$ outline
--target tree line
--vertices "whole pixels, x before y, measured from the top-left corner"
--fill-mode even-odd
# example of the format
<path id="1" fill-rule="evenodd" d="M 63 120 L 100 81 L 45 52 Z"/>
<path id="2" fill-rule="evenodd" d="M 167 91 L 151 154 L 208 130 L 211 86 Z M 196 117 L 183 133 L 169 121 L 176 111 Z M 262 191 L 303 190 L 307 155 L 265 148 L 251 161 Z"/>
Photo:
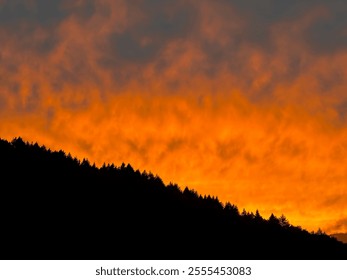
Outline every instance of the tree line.
<path id="1" fill-rule="evenodd" d="M 203 196 L 189 187 L 181 188 L 175 183 L 164 184 L 160 177 L 149 172 L 136 170 L 129 164 L 122 164 L 118 167 L 113 164 L 105 164 L 101 167 L 97 167 L 86 159 L 80 160 L 62 151 L 53 151 L 37 144 L 25 142 L 20 138 L 15 138 L 11 142 L 0 139 L 0 156 L 1 196 L 0 211 L 2 219 L 0 236 L 3 244 L 0 253 L 1 259 L 347 259 L 347 245 L 342 243 L 320 231 L 313 233 L 292 225 L 284 215 L 277 217 L 273 214 L 268 218 L 263 218 L 259 212 L 239 211 L 237 206 L 229 202 L 224 204 L 216 197 L 208 195 Z"/>

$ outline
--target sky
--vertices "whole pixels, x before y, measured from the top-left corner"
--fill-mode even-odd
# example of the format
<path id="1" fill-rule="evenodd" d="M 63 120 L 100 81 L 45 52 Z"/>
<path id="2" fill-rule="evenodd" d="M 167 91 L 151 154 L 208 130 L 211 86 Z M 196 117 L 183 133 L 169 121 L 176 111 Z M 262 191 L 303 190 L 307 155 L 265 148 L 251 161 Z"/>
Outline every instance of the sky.
<path id="1" fill-rule="evenodd" d="M 229 201 L 249 211 L 259 210 L 266 219 L 271 213 L 286 216 L 292 224 L 311 230 L 322 229 L 328 233 L 347 232 L 347 5 L 344 0 L 291 0 L 214 0 L 96 0 L 0 0 L 0 138 L 10 140 L 20 136 L 26 141 L 38 143 L 52 149 L 62 149 L 81 159 L 86 158 L 100 166 L 104 163 L 130 163 L 134 168 L 158 174 L 166 183 L 172 182 L 195 189 L 200 193 L 218 196 L 222 202 Z"/>

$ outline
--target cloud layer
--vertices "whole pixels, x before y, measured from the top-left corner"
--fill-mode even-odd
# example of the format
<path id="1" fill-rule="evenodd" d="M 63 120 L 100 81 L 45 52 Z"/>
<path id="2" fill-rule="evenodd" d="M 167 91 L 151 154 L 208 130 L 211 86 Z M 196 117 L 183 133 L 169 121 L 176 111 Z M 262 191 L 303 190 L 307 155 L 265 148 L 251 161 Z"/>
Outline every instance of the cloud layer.
<path id="1" fill-rule="evenodd" d="M 137 0 L 133 1 L 113 0 L 45 1 L 0 0 L 0 136 L 9 139 L 18 136 L 58 149 L 64 149 L 79 157 L 86 157 L 100 165 L 104 162 L 129 162 L 136 168 L 149 170 L 160 175 L 167 182 L 172 181 L 195 188 L 200 192 L 218 195 L 222 201 L 228 200 L 250 210 L 258 209 L 264 215 L 285 213 L 291 222 L 310 229 L 322 228 L 329 231 L 346 231 L 347 203 L 347 127 L 346 123 L 347 103 L 347 21 L 345 17 L 347 6 L 343 1 L 261 1 L 244 1 L 234 0 L 206 1 Z"/>

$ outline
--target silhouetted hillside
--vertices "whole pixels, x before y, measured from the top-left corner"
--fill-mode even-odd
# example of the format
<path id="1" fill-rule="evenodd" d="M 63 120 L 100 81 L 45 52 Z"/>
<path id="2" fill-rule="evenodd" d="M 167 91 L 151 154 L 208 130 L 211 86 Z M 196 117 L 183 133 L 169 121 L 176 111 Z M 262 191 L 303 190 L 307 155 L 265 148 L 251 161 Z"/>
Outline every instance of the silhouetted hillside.
<path id="1" fill-rule="evenodd" d="M 229 203 L 224 206 L 214 197 L 203 197 L 186 187 L 183 191 L 175 184 L 164 185 L 160 178 L 149 173 L 134 170 L 130 165 L 115 166 L 109 165 L 98 168 L 91 166 L 87 160 L 80 161 L 61 151 L 52 151 L 36 144 L 28 144 L 17 138 L 10 143 L 0 139 L 1 213 L 1 247 L 0 254 L 2 259 L 342 259 L 347 259 L 347 246 L 324 234 L 311 234 L 304 230 L 290 225 L 284 216 L 278 218 L 273 215 L 268 219 L 263 218 L 258 214 L 244 212 L 240 214 L 236 206 Z"/>
<path id="2" fill-rule="evenodd" d="M 342 242 L 347 244 L 347 233 L 334 233 L 336 234 L 331 234 L 331 236 L 336 238 L 336 239 L 341 241 Z"/>

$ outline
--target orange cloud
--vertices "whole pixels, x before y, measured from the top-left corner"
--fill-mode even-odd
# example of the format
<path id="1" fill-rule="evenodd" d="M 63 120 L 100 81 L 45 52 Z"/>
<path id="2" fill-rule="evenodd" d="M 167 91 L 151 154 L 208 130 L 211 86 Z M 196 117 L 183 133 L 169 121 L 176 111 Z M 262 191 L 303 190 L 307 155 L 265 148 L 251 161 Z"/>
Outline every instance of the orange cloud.
<path id="1" fill-rule="evenodd" d="M 12 15 L 4 25 L 0 19 L 0 38 L 7 38 L 0 52 L 0 137 L 10 139 L 19 135 L 29 141 L 37 141 L 53 149 L 62 149 L 80 158 L 86 157 L 100 165 L 105 162 L 130 163 L 136 168 L 157 173 L 167 183 L 171 181 L 194 188 L 201 193 L 217 195 L 222 201 L 230 201 L 249 210 L 259 209 L 264 216 L 285 214 L 292 223 L 314 230 L 320 227 L 328 231 L 347 231 L 346 175 L 347 131 L 345 120 L 347 110 L 345 94 L 347 89 L 346 76 L 347 53 L 343 41 L 336 39 L 340 47 L 329 52 L 329 48 L 315 48 L 316 37 L 307 37 L 309 30 L 318 28 L 317 23 L 331 18 L 337 8 L 332 4 L 299 9 L 292 15 L 286 14 L 282 6 L 275 6 L 281 13 L 266 20 L 249 6 L 238 1 L 203 2 L 197 7 L 195 2 L 171 1 L 137 1 L 136 7 L 126 1 L 79 1 L 74 4 L 56 0 L 60 13 L 52 15 L 53 21 L 43 17 L 34 17 L 30 8 L 26 17 L 15 13 L 16 7 L 5 2 L 4 10 Z M 36 12 L 45 7 L 42 1 L 36 1 Z"/>

